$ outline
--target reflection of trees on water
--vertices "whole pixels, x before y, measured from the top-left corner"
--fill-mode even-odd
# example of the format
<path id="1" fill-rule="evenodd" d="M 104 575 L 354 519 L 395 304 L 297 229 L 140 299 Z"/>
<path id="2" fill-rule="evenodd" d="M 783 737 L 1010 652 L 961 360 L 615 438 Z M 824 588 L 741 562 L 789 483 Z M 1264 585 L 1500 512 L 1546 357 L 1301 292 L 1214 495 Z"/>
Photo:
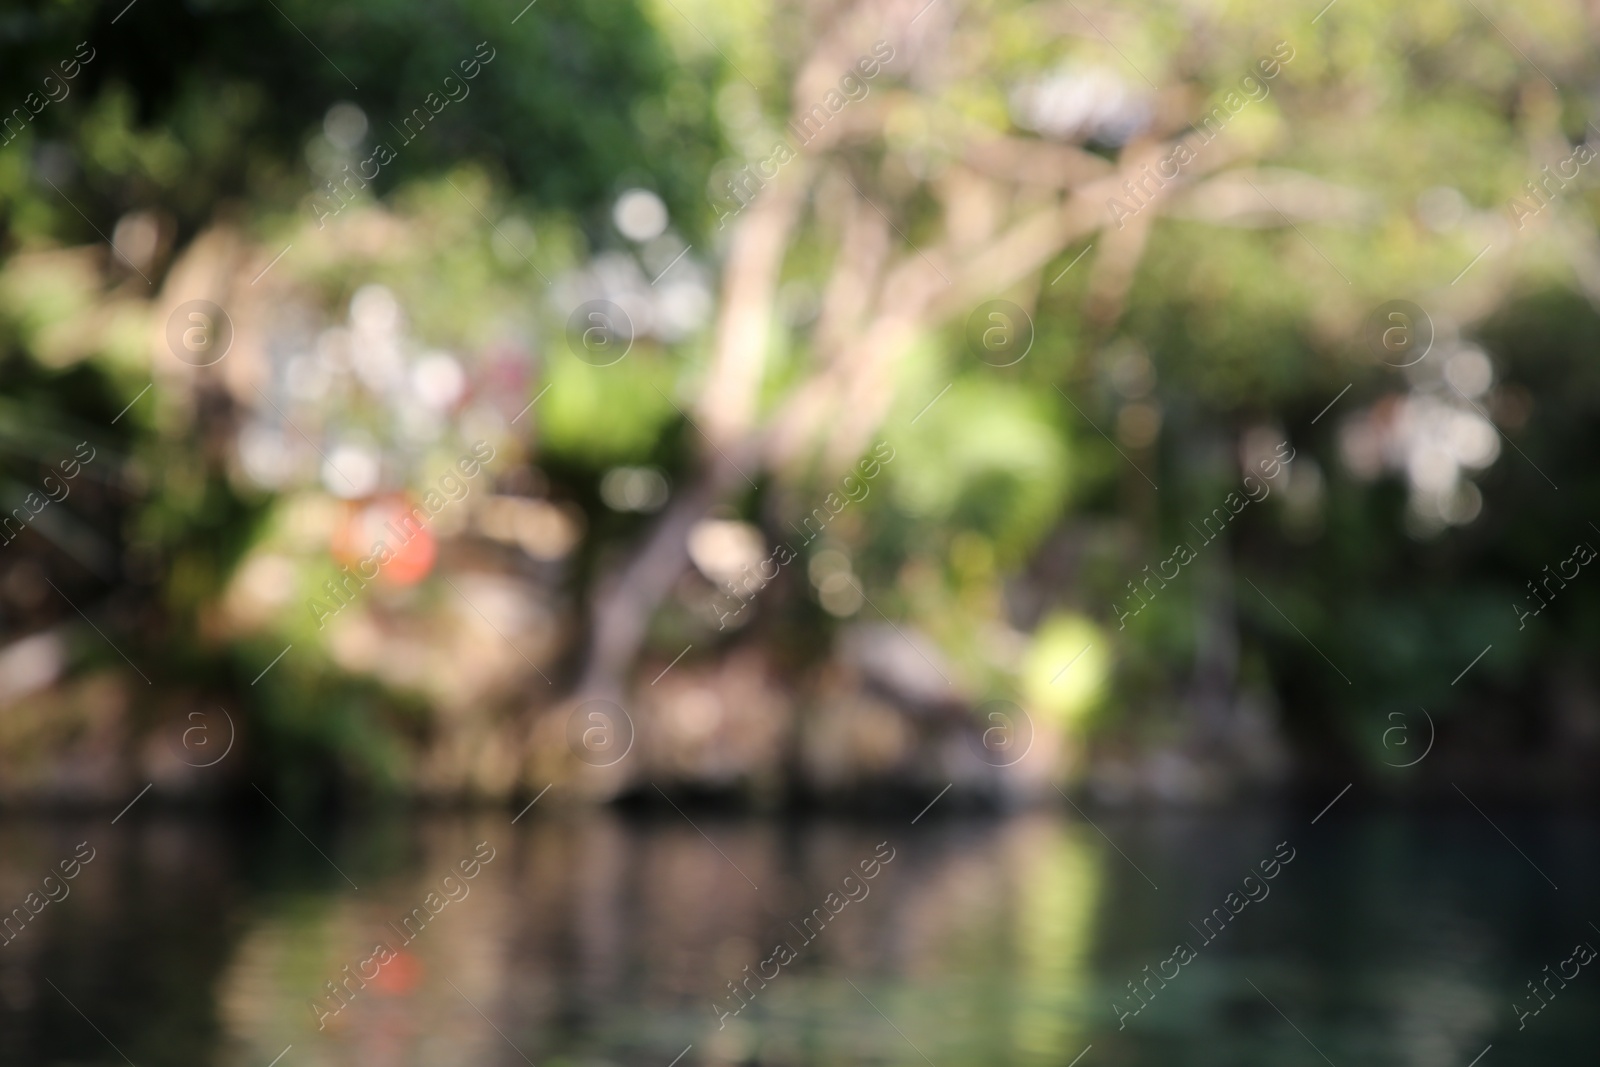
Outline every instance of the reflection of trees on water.
<path id="1" fill-rule="evenodd" d="M 359 894 L 280 900 L 247 931 L 218 985 L 223 1028 L 251 1062 L 293 1043 L 299 1064 L 516 1062 L 506 1037 L 536 1063 L 556 1054 L 666 1063 L 692 1041 L 696 1062 L 839 1062 L 915 1055 L 844 977 L 849 976 L 920 1048 L 960 1048 L 977 1060 L 985 1049 L 1012 1048 L 1029 1061 L 1054 1062 L 1083 1034 L 1078 1021 L 1102 859 L 1080 831 L 1041 818 L 907 835 L 903 827 L 813 826 L 797 829 L 696 818 L 726 858 L 684 821 L 638 826 L 603 813 L 507 829 L 498 819 L 429 828 L 405 876 L 381 883 L 368 876 Z M 443 872 L 484 838 L 500 849 L 462 902 L 450 904 L 406 949 L 420 964 L 415 989 L 362 989 L 320 1035 L 307 1000 L 321 985 L 366 956 L 388 922 L 417 905 Z M 861 900 L 848 904 L 807 942 L 794 927 L 887 839 L 896 851 Z M 767 957 L 785 939 L 799 955 L 719 1029 L 718 1012 L 738 1005 L 727 986 Z M 476 1005 L 506 1034 L 503 1039 L 473 1010 Z"/>
<path id="2" fill-rule="evenodd" d="M 231 851 L 233 836 L 214 824 L 157 819 L 141 822 L 129 818 L 112 828 L 104 816 L 27 821 L 12 816 L 0 821 L 0 906 L 8 912 L 39 886 L 40 878 L 87 840 L 96 856 L 71 883 L 71 895 L 43 910 L 20 936 L 0 950 L 0 1064 L 109 1063 L 114 1053 L 64 998 L 68 997 L 136 1063 L 209 1064 L 219 1035 L 210 992 L 217 975 L 225 969 L 247 913 L 239 909 L 240 889 Z"/>
<path id="3" fill-rule="evenodd" d="M 541 808 L 513 828 L 503 813 L 304 829 L 361 888 L 355 892 L 286 825 L 235 826 L 168 819 L 38 823 L 0 823 L 0 903 L 19 903 L 46 869 L 86 838 L 99 850 L 65 902 L 49 907 L 0 953 L 0 1063 L 112 1062 L 110 1048 L 45 981 L 55 982 L 135 1064 L 263 1067 L 292 1043 L 282 1067 L 521 1064 L 509 1040 L 535 1064 L 664 1066 L 693 1042 L 681 1064 L 922 1064 L 910 1040 L 939 1067 L 1000 1063 L 1064 1067 L 1086 1046 L 1120 1064 L 1300 1063 L 1311 1051 L 1247 982 L 1255 982 L 1335 1061 L 1431 1067 L 1465 1063 L 1488 1043 L 1520 1042 L 1532 1062 L 1560 1062 L 1592 1040 L 1595 1022 L 1571 996 L 1518 1037 L 1506 1005 L 1543 962 L 1512 946 L 1570 945 L 1583 917 L 1510 878 L 1462 889 L 1497 843 L 1431 822 L 1369 822 L 1348 835 L 1305 839 L 1302 857 L 1122 1033 L 1107 1004 L 1231 889 L 1283 833 L 1276 818 L 1196 817 L 1096 821 L 1162 888 L 1156 891 L 1091 827 L 1052 816 L 865 824 L 731 820 L 689 811 L 716 847 L 674 812 L 634 820 L 605 810 L 561 815 Z M 498 851 L 462 900 L 450 904 L 318 1034 L 310 1000 L 359 961 L 454 868 L 485 839 Z M 806 944 L 793 928 L 886 840 L 895 851 L 862 900 L 848 904 Z M 799 955 L 719 1030 L 730 982 L 769 957 L 781 938 Z M 1594 873 L 1575 841 L 1559 848 L 1520 828 L 1537 854 L 1557 854 L 1577 910 Z"/>

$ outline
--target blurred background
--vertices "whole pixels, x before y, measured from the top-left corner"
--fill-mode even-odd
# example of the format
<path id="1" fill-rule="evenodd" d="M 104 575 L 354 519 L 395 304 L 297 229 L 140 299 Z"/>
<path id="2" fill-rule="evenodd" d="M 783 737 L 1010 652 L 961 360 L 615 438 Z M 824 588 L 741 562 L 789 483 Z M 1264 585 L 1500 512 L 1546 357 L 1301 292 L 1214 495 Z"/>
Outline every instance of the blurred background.
<path id="1" fill-rule="evenodd" d="M 1594 578 L 1600 284 L 1592 5 L 1352 0 L 1297 5 L 1009 0 L 381 2 L 23 2 L 0 16 L 0 914 L 0 1060 L 30 1063 L 791 1063 L 1466 1063 L 1491 1045 L 1531 1063 L 1577 1054 L 1600 1030 L 1549 978 L 1596 928 L 1593 806 L 1600 763 L 1600 579 Z M 484 842 L 498 857 L 336 1013 L 330 987 Z M 884 842 L 897 858 L 738 1015 L 735 985 Z M 1298 858 L 1213 946 L 1197 925 L 1286 841 Z M 1136 985 L 1185 939 L 1200 951 L 1171 990 Z"/>

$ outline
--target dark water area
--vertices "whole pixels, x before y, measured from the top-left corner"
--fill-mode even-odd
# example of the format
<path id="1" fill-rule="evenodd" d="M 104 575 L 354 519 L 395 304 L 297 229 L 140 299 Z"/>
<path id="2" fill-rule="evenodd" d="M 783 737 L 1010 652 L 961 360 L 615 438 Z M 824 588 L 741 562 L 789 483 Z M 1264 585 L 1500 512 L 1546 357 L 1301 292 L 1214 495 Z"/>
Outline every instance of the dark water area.
<path id="1" fill-rule="evenodd" d="M 280 817 L 233 823 L 147 811 L 122 818 L 0 818 L 0 908 L 17 909 L 0 952 L 0 1063 L 23 1065 L 437 1065 L 962 1064 L 1466 1066 L 1492 1045 L 1479 1066 L 1591 1062 L 1600 1030 L 1600 964 L 1579 965 L 1575 945 L 1600 945 L 1600 865 L 1592 816 L 1489 812 L 1398 813 L 1336 808 L 1313 825 L 1310 812 L 1290 809 L 1202 814 L 1033 813 L 991 818 L 766 821 L 690 811 L 638 815 L 540 805 L 513 825 L 507 811 L 292 827 Z"/>

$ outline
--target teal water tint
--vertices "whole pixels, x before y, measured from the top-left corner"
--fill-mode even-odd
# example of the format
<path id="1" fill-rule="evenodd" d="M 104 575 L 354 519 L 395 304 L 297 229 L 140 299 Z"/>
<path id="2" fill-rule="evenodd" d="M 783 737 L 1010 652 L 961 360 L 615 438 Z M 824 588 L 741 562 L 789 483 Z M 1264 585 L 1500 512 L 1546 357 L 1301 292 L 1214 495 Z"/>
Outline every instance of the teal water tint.
<path id="1" fill-rule="evenodd" d="M 87 840 L 96 856 L 0 949 L 0 1063 L 265 1066 L 291 1045 L 279 1065 L 618 1065 L 723 1064 L 1057 1065 L 1295 1065 L 1464 1067 L 1492 1044 L 1481 1064 L 1580 1062 L 1600 1039 L 1600 965 L 1552 979 L 1580 941 L 1600 946 L 1594 823 L 1586 817 L 1490 813 L 1527 859 L 1476 812 L 1444 810 L 1428 816 L 1334 811 L 1314 826 L 1301 811 L 1136 816 L 1033 814 L 991 819 L 775 822 L 670 812 L 640 819 L 607 812 L 564 813 L 543 803 L 514 826 L 503 812 L 303 827 L 326 858 L 278 817 L 244 825 L 170 816 L 0 821 L 0 906 L 24 908 L 45 877 Z M 324 984 L 348 978 L 341 1007 Z"/>

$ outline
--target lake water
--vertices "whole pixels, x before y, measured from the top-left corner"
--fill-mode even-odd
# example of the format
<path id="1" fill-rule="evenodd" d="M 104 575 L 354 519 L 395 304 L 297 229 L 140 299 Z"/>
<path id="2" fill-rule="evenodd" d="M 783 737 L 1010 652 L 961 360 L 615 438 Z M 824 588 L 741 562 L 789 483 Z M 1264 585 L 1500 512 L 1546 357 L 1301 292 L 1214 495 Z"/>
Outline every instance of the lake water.
<path id="1" fill-rule="evenodd" d="M 269 809 L 256 820 L 222 822 L 139 810 L 111 826 L 109 817 L 0 820 L 0 909 L 20 907 L 65 860 L 93 854 L 0 952 L 0 1064 L 134 1064 L 143 1067 L 336 1065 L 591 1065 L 818 1064 L 971 1065 L 1399 1065 L 1465 1067 L 1492 1045 L 1478 1066 L 1591 1062 L 1600 1032 L 1600 960 L 1571 975 L 1578 942 L 1600 946 L 1600 862 L 1591 818 L 1490 812 L 1500 830 L 1465 805 L 1427 815 L 1363 812 L 1350 798 L 1313 826 L 1306 810 L 1144 815 L 1042 813 L 995 817 L 780 821 L 675 812 L 562 811 L 546 801 L 512 825 L 509 811 L 301 825 L 309 840 Z"/>

